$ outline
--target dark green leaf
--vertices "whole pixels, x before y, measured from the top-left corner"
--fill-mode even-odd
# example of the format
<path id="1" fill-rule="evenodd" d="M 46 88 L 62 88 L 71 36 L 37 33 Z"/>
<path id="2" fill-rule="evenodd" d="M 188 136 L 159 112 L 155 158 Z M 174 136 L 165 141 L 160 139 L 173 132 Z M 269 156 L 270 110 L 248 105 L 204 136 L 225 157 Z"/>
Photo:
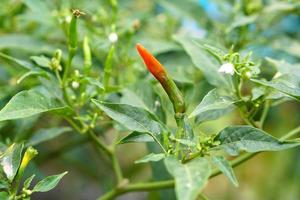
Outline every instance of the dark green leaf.
<path id="1" fill-rule="evenodd" d="M 278 151 L 298 146 L 300 145 L 300 143 L 292 142 L 284 142 L 280 141 L 272 136 L 259 129 L 249 126 L 229 126 L 220 132 L 215 139 L 221 142 L 219 147 L 223 149 L 231 155 L 238 155 L 240 151 L 244 150 L 245 151 L 249 152 L 272 151 Z"/>
<path id="2" fill-rule="evenodd" d="M 65 172 L 57 175 L 49 176 L 37 183 L 33 189 L 33 192 L 46 192 L 51 190 L 55 187 L 56 187 L 59 182 L 68 172 Z"/>
<path id="3" fill-rule="evenodd" d="M 174 177 L 175 181 L 175 187 L 176 195 L 179 200 L 195 200 L 199 194 L 206 184 L 211 172 L 211 168 L 206 158 L 197 158 L 185 164 L 180 163 L 179 161 L 172 157 L 165 158 L 165 164 L 169 173 Z"/>
<path id="4" fill-rule="evenodd" d="M 135 107 L 130 105 L 122 104 L 109 103 L 96 100 L 92 100 L 97 106 L 99 108 L 103 111 L 110 117 L 116 121 L 120 123 L 130 130 L 140 132 L 144 132 L 149 133 L 155 135 L 159 135 L 165 128 L 163 125 L 153 114 L 146 110 L 141 108 Z"/>

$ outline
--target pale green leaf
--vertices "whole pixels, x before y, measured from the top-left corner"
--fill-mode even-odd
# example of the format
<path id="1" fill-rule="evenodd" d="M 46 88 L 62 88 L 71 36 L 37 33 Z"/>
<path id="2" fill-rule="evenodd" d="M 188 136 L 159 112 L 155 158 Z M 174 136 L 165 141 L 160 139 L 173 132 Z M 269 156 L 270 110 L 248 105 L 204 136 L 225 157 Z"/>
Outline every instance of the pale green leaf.
<path id="1" fill-rule="evenodd" d="M 193 117 L 196 116 L 196 123 L 200 123 L 204 121 L 212 120 L 217 119 L 229 113 L 234 110 L 235 106 L 234 105 L 235 101 L 231 98 L 227 96 L 222 96 L 218 93 L 216 89 L 210 91 L 203 99 L 201 102 L 190 115 L 189 117 Z"/>
<path id="2" fill-rule="evenodd" d="M 46 192 L 51 190 L 55 187 L 57 186 L 57 185 L 60 181 L 68 172 L 65 172 L 57 175 L 49 176 L 42 180 L 36 184 L 32 191 L 35 192 Z"/>
<path id="3" fill-rule="evenodd" d="M 118 142 L 119 144 L 132 143 L 150 142 L 154 142 L 154 140 L 152 136 L 146 133 L 139 132 L 133 131 L 135 132 L 132 132 L 128 135 L 123 138 Z"/>
<path id="4" fill-rule="evenodd" d="M 175 179 L 175 190 L 178 200 L 195 200 L 198 196 L 201 191 L 207 183 L 211 172 L 211 168 L 209 163 L 207 159 L 199 157 L 185 164 L 180 163 L 179 161 L 172 157 L 165 158 L 165 164 L 168 171 Z"/>
<path id="5" fill-rule="evenodd" d="M 3 171 L 8 179 L 11 181 L 13 180 L 19 168 L 22 157 L 23 144 L 18 144 L 14 143 L 16 144 L 12 144 L 4 153 L 1 157 L 0 160 Z"/>
<path id="6" fill-rule="evenodd" d="M 28 141 L 26 145 L 29 146 L 33 146 L 41 143 L 52 139 L 57 137 L 63 134 L 64 133 L 68 132 L 72 130 L 70 127 L 53 127 L 55 128 L 43 129 L 39 129 Z"/>
<path id="7" fill-rule="evenodd" d="M 238 187 L 238 185 L 239 185 L 233 170 L 230 164 L 226 159 L 224 156 L 214 156 L 213 155 L 212 160 L 217 166 L 224 174 L 224 175 L 228 177 L 228 179 L 232 182 L 234 186 Z"/>
<path id="8" fill-rule="evenodd" d="M 16 119 L 28 117 L 41 113 L 49 111 L 61 110 L 66 108 L 59 102 L 57 100 L 45 95 L 40 92 L 33 89 L 32 90 L 28 90 L 22 91 L 15 95 L 5 106 L 0 112 L 0 121 Z"/>
<path id="9" fill-rule="evenodd" d="M 294 98 L 300 100 L 300 87 L 297 85 L 292 81 L 290 76 L 282 76 L 280 77 L 271 81 L 259 80 L 255 79 L 251 79 L 253 82 L 266 86 L 273 88 Z"/>
<path id="10" fill-rule="evenodd" d="M 46 76 L 47 74 L 46 72 L 42 71 L 29 71 L 27 72 L 20 77 L 17 81 L 17 84 L 19 84 L 25 79 L 31 76 Z"/>
<path id="11" fill-rule="evenodd" d="M 33 174 L 33 175 L 27 178 L 24 182 L 23 187 L 24 189 L 28 189 L 30 187 L 31 183 L 35 176 L 35 174 Z"/>
<path id="12" fill-rule="evenodd" d="M 162 153 L 158 154 L 150 153 L 152 154 L 149 154 L 135 161 L 135 164 L 141 163 L 156 162 L 157 162 L 163 159 L 164 157 L 165 159 L 165 154 Z"/>
<path id="13" fill-rule="evenodd" d="M 30 59 L 32 60 L 38 65 L 45 68 L 50 68 L 51 61 L 50 60 L 50 59 L 42 55 L 43 56 L 31 56 Z"/>
<path id="14" fill-rule="evenodd" d="M 229 88 L 230 88 L 230 86 L 228 82 L 224 76 L 218 72 L 218 70 L 220 66 L 219 62 L 208 53 L 205 49 L 201 48 L 197 42 L 193 38 L 181 37 L 177 36 L 176 35 L 175 40 L 181 44 L 187 53 L 191 58 L 195 66 L 201 70 L 209 83 L 218 87 Z"/>

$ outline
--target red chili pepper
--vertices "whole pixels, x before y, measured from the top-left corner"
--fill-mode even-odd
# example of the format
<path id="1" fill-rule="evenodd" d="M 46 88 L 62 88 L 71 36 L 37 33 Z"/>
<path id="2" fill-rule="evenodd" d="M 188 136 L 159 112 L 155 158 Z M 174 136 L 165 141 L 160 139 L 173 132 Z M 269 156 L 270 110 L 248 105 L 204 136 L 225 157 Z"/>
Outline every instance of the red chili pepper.
<path id="1" fill-rule="evenodd" d="M 172 103 L 175 111 L 175 113 L 184 113 L 185 111 L 185 107 L 183 98 L 179 90 L 174 82 L 169 76 L 167 72 L 161 63 L 148 51 L 141 44 L 137 44 L 136 47 L 139 53 L 148 69 L 151 73 L 161 84 L 168 95 Z"/>

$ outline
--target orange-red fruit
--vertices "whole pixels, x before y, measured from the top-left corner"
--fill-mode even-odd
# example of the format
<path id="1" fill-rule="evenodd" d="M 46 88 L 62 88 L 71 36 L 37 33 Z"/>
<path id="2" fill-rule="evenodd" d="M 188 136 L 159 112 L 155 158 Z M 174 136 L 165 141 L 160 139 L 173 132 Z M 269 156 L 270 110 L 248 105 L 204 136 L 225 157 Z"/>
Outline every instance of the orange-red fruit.
<path id="1" fill-rule="evenodd" d="M 136 47 L 139 53 L 148 69 L 155 77 L 157 79 L 160 81 L 162 77 L 166 74 L 166 72 L 164 68 L 160 62 L 145 48 L 140 44 L 137 44 Z"/>

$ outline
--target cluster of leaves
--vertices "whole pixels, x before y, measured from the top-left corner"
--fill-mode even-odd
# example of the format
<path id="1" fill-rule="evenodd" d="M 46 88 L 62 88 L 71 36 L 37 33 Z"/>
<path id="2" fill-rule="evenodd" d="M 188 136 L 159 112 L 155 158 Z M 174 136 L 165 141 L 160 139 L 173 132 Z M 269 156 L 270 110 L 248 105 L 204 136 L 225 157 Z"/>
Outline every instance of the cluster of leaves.
<path id="1" fill-rule="evenodd" d="M 26 167 L 23 162 L 29 162 L 25 152 L 36 152 L 31 146 L 45 146 L 46 142 L 63 137 L 67 138 L 61 148 L 72 146 L 79 147 L 80 143 L 90 141 L 101 159 L 105 155 L 110 160 L 116 179 L 114 188 L 99 199 L 111 199 L 126 192 L 170 188 L 175 188 L 176 197 L 181 200 L 190 200 L 197 199 L 210 178 L 221 172 L 225 174 L 234 185 L 239 185 L 231 167 L 262 151 L 278 151 L 299 146 L 299 139 L 286 140 L 298 132 L 293 132 L 279 139 L 267 133 L 264 129 L 264 124 L 269 108 L 285 101 L 300 101 L 300 67 L 299 56 L 294 49 L 299 49 L 298 32 L 278 31 L 278 25 L 274 23 L 286 17 L 299 14 L 299 3 L 295 1 L 284 2 L 270 1 L 215 1 L 211 2 L 191 0 L 183 1 L 177 0 L 173 1 L 161 0 L 153 2 L 143 1 L 94 1 L 90 3 L 79 2 L 73 5 L 67 1 L 41 1 L 25 0 L 17 3 L 12 11 L 1 10 L 1 26 L 6 34 L 0 35 L 1 62 L 0 73 L 1 86 L 0 103 L 3 107 L 0 112 L 0 154 L 1 168 L 0 197 L 4 199 L 29 199 L 32 193 L 49 191 L 56 186 L 65 173 L 45 178 L 29 190 L 33 175 L 26 179 L 21 190 L 19 187 Z M 141 42 L 150 49 L 162 61 L 184 95 L 187 111 L 178 119 L 170 101 L 159 84 L 141 67 L 142 64 L 134 52 L 135 42 Z M 135 184 L 124 178 L 123 170 L 117 157 L 117 148 L 124 143 L 147 143 L 149 154 L 135 161 L 137 164 L 151 162 L 155 182 Z M 239 118 L 243 120 L 236 125 L 229 126 L 217 133 L 199 131 L 199 125 L 209 121 L 218 119 L 237 110 L 240 114 Z M 219 67 L 229 62 L 234 68 L 234 75 L 218 73 Z M 163 168 L 166 175 L 164 180 L 154 176 L 158 169 Z M 219 15 L 212 16 L 208 4 L 214 5 Z M 284 62 L 266 56 L 278 56 L 290 62 Z M 194 31 L 184 24 L 197 23 Z M 269 48 L 273 51 L 267 55 L 262 54 L 264 48 Z M 232 8 L 232 12 L 219 12 L 227 8 Z M 71 136 L 70 132 L 78 132 L 77 137 Z M 4 5 L 9 7 L 12 2 L 6 1 Z M 190 30 L 196 37 L 185 33 Z M 82 11 L 70 10 L 80 7 Z M 228 161 L 232 156 L 237 157 L 232 161 Z M 18 34 L 11 34 L 14 30 L 18 30 Z M 284 45 L 294 43 L 293 47 Z M 270 72 L 271 65 L 276 68 Z M 139 10 L 138 2 L 142 2 Z M 203 83 L 209 85 L 205 89 Z"/>

